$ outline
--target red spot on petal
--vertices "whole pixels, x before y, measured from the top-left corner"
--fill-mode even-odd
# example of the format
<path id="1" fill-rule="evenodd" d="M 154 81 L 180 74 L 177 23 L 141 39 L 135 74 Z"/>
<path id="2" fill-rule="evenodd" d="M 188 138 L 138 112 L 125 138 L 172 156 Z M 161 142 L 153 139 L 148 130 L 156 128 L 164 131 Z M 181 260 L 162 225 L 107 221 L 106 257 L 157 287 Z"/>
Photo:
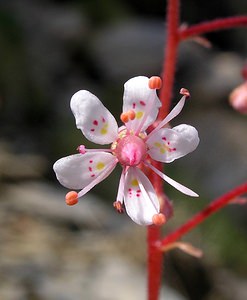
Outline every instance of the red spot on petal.
<path id="1" fill-rule="evenodd" d="M 96 130 L 92 128 L 91 131 L 92 132 L 94 132 Z"/>
<path id="2" fill-rule="evenodd" d="M 176 148 L 171 149 L 174 151 L 176 151 Z"/>
<path id="3" fill-rule="evenodd" d="M 104 117 L 102 117 L 102 122 L 105 123 L 106 121 Z"/>
<path id="4" fill-rule="evenodd" d="M 91 173 L 92 171 L 92 167 L 90 167 L 88 168 Z"/>
<path id="5" fill-rule="evenodd" d="M 93 163 L 93 160 L 90 160 L 89 163 Z"/>
<path id="6" fill-rule="evenodd" d="M 140 194 L 136 194 L 137 197 L 140 197 Z"/>
<path id="7" fill-rule="evenodd" d="M 96 120 L 94 120 L 93 123 L 96 127 L 98 125 L 98 121 Z"/>
<path id="8" fill-rule="evenodd" d="M 92 174 L 91 177 L 95 177 L 95 174 Z"/>
<path id="9" fill-rule="evenodd" d="M 166 141 L 166 137 L 161 137 L 163 138 L 161 139 Z"/>
<path id="10" fill-rule="evenodd" d="M 128 190 L 130 193 L 132 189 L 130 188 Z"/>
<path id="11" fill-rule="evenodd" d="M 145 102 L 141 100 L 140 103 L 143 107 L 144 106 L 147 104 Z"/>
<path id="12" fill-rule="evenodd" d="M 142 191 L 140 190 L 135 191 L 138 193 L 139 193 Z"/>
<path id="13" fill-rule="evenodd" d="M 134 110 L 136 107 L 136 103 L 133 103 L 132 106 Z"/>

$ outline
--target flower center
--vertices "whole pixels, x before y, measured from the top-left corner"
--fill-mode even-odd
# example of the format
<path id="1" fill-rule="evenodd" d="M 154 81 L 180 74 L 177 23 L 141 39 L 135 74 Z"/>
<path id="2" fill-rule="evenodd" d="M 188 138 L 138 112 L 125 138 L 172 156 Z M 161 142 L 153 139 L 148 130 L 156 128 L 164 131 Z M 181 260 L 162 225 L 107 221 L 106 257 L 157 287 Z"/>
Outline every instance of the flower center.
<path id="1" fill-rule="evenodd" d="M 146 157 L 147 149 L 145 142 L 140 137 L 132 135 L 127 135 L 118 141 L 115 150 L 115 154 L 118 159 L 120 163 L 120 164 L 130 166 L 136 166 Z"/>

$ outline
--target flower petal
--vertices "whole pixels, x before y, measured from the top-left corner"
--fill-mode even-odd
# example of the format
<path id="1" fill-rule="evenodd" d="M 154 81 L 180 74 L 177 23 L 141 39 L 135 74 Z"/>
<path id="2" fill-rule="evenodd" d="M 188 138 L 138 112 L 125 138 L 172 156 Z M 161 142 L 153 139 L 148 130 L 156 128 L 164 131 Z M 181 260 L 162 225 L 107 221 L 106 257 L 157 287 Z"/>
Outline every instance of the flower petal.
<path id="1" fill-rule="evenodd" d="M 104 179 L 111 173 L 114 168 L 116 164 L 116 158 L 112 154 L 103 152 L 89 152 L 84 154 L 77 154 L 69 156 L 62 158 L 55 162 L 53 168 L 56 174 L 58 181 L 64 186 L 70 189 L 83 189 L 88 186 L 94 183 L 91 188 Z"/>
<path id="2" fill-rule="evenodd" d="M 148 153 L 153 159 L 159 161 L 168 163 L 173 161 L 195 150 L 199 143 L 199 139 L 197 130 L 193 127 L 185 124 L 181 124 L 171 129 L 165 128 L 160 129 L 147 140 L 147 144 L 149 148 Z"/>
<path id="3" fill-rule="evenodd" d="M 142 171 L 135 167 L 130 167 L 127 172 L 125 177 L 124 200 L 125 207 L 127 213 L 133 221 L 140 225 L 148 225 L 152 224 L 152 218 L 155 214 L 159 214 L 160 206 L 157 196 L 153 187 L 151 183 L 148 178 L 144 175 Z"/>
<path id="4" fill-rule="evenodd" d="M 100 144 L 109 144 L 113 142 L 117 137 L 118 130 L 118 126 L 116 121 L 112 114 L 110 113 L 96 96 L 85 90 L 80 90 L 72 96 L 70 104 L 71 108 L 76 120 L 76 126 L 80 129 L 87 139 L 93 142 Z"/>
<path id="5" fill-rule="evenodd" d="M 149 77 L 139 76 L 130 79 L 126 82 L 124 86 L 123 107 L 123 113 L 131 111 L 135 111 L 135 117 L 133 120 L 129 120 L 126 126 L 128 129 L 137 130 L 143 119 L 145 116 L 146 120 L 142 126 L 141 131 L 145 131 L 145 129 L 155 121 L 158 113 L 158 110 L 161 105 L 161 103 L 157 96 L 155 89 L 150 89 L 148 85 Z"/>

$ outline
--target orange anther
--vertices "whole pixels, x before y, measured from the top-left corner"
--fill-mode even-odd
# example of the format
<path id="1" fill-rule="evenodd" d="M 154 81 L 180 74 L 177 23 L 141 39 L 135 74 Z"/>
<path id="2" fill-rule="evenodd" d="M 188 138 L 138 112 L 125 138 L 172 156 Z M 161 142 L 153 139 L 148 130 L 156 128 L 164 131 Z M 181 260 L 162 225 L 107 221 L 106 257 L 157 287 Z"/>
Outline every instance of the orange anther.
<path id="1" fill-rule="evenodd" d="M 134 120 L 136 115 L 134 111 L 133 110 L 129 110 L 131 111 L 128 111 L 128 116 L 130 120 Z"/>
<path id="2" fill-rule="evenodd" d="M 124 214 L 124 210 L 121 202 L 119 201 L 115 201 L 113 204 L 113 206 L 116 210 L 117 212 L 122 214 L 123 212 Z"/>
<path id="3" fill-rule="evenodd" d="M 127 123 L 129 120 L 129 118 L 128 113 L 122 113 L 120 116 L 120 118 L 123 123 Z"/>
<path id="4" fill-rule="evenodd" d="M 153 215 L 152 220 L 154 225 L 160 226 L 164 224 L 165 222 L 166 224 L 166 218 L 164 214 L 161 213 Z"/>
<path id="5" fill-rule="evenodd" d="M 189 90 L 185 89 L 186 88 L 181 88 L 180 90 L 180 94 L 184 95 L 185 96 L 187 97 L 185 98 L 190 98 L 190 94 Z"/>
<path id="6" fill-rule="evenodd" d="M 74 205 L 78 203 L 78 193 L 74 191 L 71 191 L 67 193 L 65 197 L 66 203 L 66 204 L 70 206 Z"/>
<path id="7" fill-rule="evenodd" d="M 152 76 L 149 80 L 148 84 L 150 89 L 160 89 L 162 86 L 162 81 L 160 77 L 156 76 Z"/>

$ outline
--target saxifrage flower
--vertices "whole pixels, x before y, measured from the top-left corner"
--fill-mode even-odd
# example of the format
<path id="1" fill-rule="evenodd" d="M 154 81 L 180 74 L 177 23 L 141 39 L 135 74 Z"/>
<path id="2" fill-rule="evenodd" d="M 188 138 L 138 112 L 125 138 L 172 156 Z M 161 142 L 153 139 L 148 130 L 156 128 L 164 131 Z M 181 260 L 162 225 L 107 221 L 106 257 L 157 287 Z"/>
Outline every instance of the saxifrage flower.
<path id="1" fill-rule="evenodd" d="M 123 107 L 123 112 L 120 117 L 125 126 L 118 127 L 116 120 L 95 95 L 85 90 L 81 90 L 73 95 L 70 104 L 76 121 L 76 125 L 88 140 L 98 144 L 111 144 L 110 149 L 87 149 L 82 145 L 78 146 L 79 153 L 59 159 L 54 165 L 54 170 L 60 183 L 67 188 L 80 190 L 80 192 L 69 192 L 66 197 L 67 204 L 71 205 L 77 203 L 78 199 L 84 195 L 96 185 L 110 175 L 118 162 L 123 168 L 120 179 L 117 196 L 114 206 L 121 213 L 124 206 L 127 213 L 134 222 L 141 225 L 160 224 L 166 218 L 160 212 L 160 204 L 152 184 L 141 169 L 144 166 L 148 167 L 171 185 L 183 193 L 192 196 L 198 196 L 197 194 L 172 179 L 157 169 L 151 164 L 152 160 L 169 163 L 195 150 L 199 143 L 198 132 L 194 127 L 184 124 L 171 128 L 164 127 L 176 116 L 180 113 L 188 96 L 185 92 L 183 97 L 168 115 L 147 135 L 146 130 L 156 120 L 161 103 L 156 94 L 156 89 L 161 88 L 161 80 L 158 76 L 149 78 L 142 76 L 138 76 L 127 81 L 124 86 Z"/>

